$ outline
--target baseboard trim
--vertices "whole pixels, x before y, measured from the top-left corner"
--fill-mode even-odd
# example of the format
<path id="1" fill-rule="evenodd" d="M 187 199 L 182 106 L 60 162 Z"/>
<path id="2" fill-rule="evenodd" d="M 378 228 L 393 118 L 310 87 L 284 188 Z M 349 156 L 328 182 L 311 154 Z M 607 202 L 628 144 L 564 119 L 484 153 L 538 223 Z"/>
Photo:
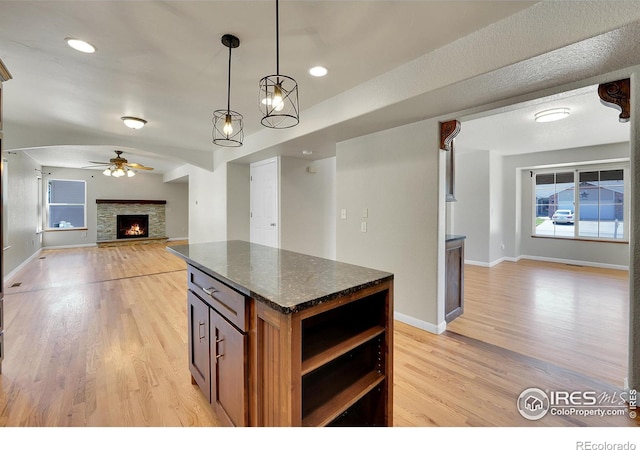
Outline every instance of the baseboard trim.
<path id="1" fill-rule="evenodd" d="M 501 263 L 506 261 L 513 262 L 517 262 L 520 258 L 503 257 L 502 258 L 495 260 L 491 262 L 485 262 L 470 260 L 465 260 L 464 262 L 465 264 L 477 266 L 491 268 Z"/>
<path id="2" fill-rule="evenodd" d="M 187 241 L 190 239 L 187 237 L 175 237 L 171 238 L 168 238 L 168 241 L 181 241 L 185 240 Z"/>
<path id="3" fill-rule="evenodd" d="M 43 250 L 52 250 L 59 249 L 80 248 L 91 247 L 95 247 L 98 245 L 95 243 L 91 243 L 87 244 L 74 244 L 70 245 L 52 246 L 46 246 L 41 249 Z"/>
<path id="4" fill-rule="evenodd" d="M 394 314 L 394 319 L 407 324 L 434 334 L 442 334 L 446 329 L 446 322 L 443 322 L 438 325 L 433 324 L 429 322 L 423 321 L 407 315 L 400 313 L 396 311 Z"/>
<path id="5" fill-rule="evenodd" d="M 592 262 L 586 261 L 563 259 L 559 258 L 544 257 L 529 255 L 522 255 L 517 259 L 524 259 L 556 263 L 572 265 L 592 267 L 609 269 L 629 271 L 629 266 Z"/>
<path id="6" fill-rule="evenodd" d="M 9 285 L 9 281 L 30 262 L 36 258 L 38 257 L 42 250 L 42 248 L 40 248 L 33 254 L 8 274 L 4 277 L 4 283 Z"/>

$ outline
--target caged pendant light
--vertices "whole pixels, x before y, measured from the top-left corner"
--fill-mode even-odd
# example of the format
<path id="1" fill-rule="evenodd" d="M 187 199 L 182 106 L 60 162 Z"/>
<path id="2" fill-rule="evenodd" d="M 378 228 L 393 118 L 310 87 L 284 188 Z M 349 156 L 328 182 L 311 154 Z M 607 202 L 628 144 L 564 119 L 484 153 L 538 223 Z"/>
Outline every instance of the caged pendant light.
<path id="1" fill-rule="evenodd" d="M 223 45 L 229 48 L 228 76 L 227 95 L 227 108 L 214 111 L 212 120 L 213 124 L 213 143 L 221 146 L 232 147 L 237 147 L 242 146 L 244 136 L 243 125 L 243 117 L 240 113 L 230 110 L 231 63 L 231 52 L 232 48 L 237 48 L 240 44 L 239 39 L 235 36 L 228 34 L 224 34 L 221 39 Z"/>
<path id="2" fill-rule="evenodd" d="M 281 129 L 296 126 L 299 122 L 298 86 L 296 81 L 293 78 L 280 74 L 279 59 L 279 2 L 276 0 L 276 74 L 267 76 L 260 80 L 259 106 L 263 116 L 261 120 L 262 125 L 271 128 Z"/>

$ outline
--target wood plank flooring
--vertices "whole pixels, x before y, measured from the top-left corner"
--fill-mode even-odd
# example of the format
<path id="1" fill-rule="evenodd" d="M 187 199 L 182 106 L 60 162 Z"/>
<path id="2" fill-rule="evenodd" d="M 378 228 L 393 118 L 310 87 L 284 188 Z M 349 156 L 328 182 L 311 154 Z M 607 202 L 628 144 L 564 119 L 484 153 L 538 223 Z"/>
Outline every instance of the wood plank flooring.
<path id="1" fill-rule="evenodd" d="M 166 251 L 162 244 L 106 248 L 88 248 L 44 251 L 6 284 L 5 307 L 6 357 L 0 377 L 0 426 L 219 426 L 217 419 L 196 386 L 191 385 L 187 359 L 186 274 L 184 262 Z M 557 292 L 549 276 L 561 272 L 551 265 L 530 266 L 517 264 L 506 283 L 492 272 L 467 268 L 465 315 L 450 324 L 450 332 L 437 336 L 396 321 L 394 341 L 394 425 L 399 426 L 621 426 L 638 425 L 627 417 L 547 417 L 534 422 L 522 418 L 516 410 L 516 399 L 524 388 L 613 390 L 626 364 L 625 352 L 608 351 L 618 344 L 599 342 L 601 335 L 590 334 L 607 327 L 597 327 L 609 313 L 613 321 L 624 314 L 624 306 L 612 307 L 615 297 L 623 294 L 625 280 L 616 273 L 602 277 L 582 268 L 571 269 L 581 279 L 572 290 L 581 296 L 603 284 L 609 308 L 585 308 L 574 301 L 573 308 L 585 316 L 561 315 L 563 325 L 555 332 L 548 317 L 554 304 L 547 296 Z M 591 364 L 567 361 L 567 353 L 549 333 L 556 333 L 566 341 L 577 335 L 568 332 L 574 316 L 583 320 L 594 315 L 580 326 L 590 333 L 567 345 L 581 346 L 584 339 L 588 352 L 610 352 Z M 516 285 L 523 304 L 512 308 L 512 317 L 499 313 L 500 306 L 488 300 L 499 294 L 507 304 Z M 548 340 L 540 349 L 529 341 L 534 332 Z M 540 280 L 546 291 L 533 289 L 530 278 Z M 530 315 L 537 323 L 527 327 Z M 591 357 L 586 353 L 573 360 Z"/>

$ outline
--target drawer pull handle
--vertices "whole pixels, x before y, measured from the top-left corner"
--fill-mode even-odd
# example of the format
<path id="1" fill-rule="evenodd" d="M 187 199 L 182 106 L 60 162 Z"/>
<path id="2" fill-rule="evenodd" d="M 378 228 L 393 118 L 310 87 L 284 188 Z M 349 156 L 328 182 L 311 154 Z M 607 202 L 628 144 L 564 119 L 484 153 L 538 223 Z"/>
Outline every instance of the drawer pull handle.
<path id="1" fill-rule="evenodd" d="M 213 295 L 215 294 L 219 292 L 219 291 L 212 287 L 208 288 L 206 288 L 202 287 L 201 289 L 208 295 L 211 297 L 215 296 Z"/>
<path id="2" fill-rule="evenodd" d="M 224 338 L 220 339 L 216 339 L 216 344 L 224 341 Z"/>
<path id="3" fill-rule="evenodd" d="M 224 354 L 218 354 L 217 356 L 216 354 L 216 359 L 217 359 L 224 356 Z"/>

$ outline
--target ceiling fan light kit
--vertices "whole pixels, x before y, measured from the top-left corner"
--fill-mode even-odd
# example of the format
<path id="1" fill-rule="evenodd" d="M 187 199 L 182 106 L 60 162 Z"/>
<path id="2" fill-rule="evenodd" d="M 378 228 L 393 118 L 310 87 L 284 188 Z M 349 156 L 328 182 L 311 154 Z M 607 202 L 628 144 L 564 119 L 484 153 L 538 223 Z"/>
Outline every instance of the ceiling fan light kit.
<path id="1" fill-rule="evenodd" d="M 89 162 L 98 166 L 107 166 L 102 173 L 103 175 L 118 178 L 123 176 L 132 177 L 136 175 L 135 170 L 146 170 L 150 171 L 154 169 L 137 163 L 129 163 L 127 159 L 121 157 L 122 151 L 116 150 L 116 157 L 109 160 L 109 162 L 101 162 L 91 161 Z"/>

